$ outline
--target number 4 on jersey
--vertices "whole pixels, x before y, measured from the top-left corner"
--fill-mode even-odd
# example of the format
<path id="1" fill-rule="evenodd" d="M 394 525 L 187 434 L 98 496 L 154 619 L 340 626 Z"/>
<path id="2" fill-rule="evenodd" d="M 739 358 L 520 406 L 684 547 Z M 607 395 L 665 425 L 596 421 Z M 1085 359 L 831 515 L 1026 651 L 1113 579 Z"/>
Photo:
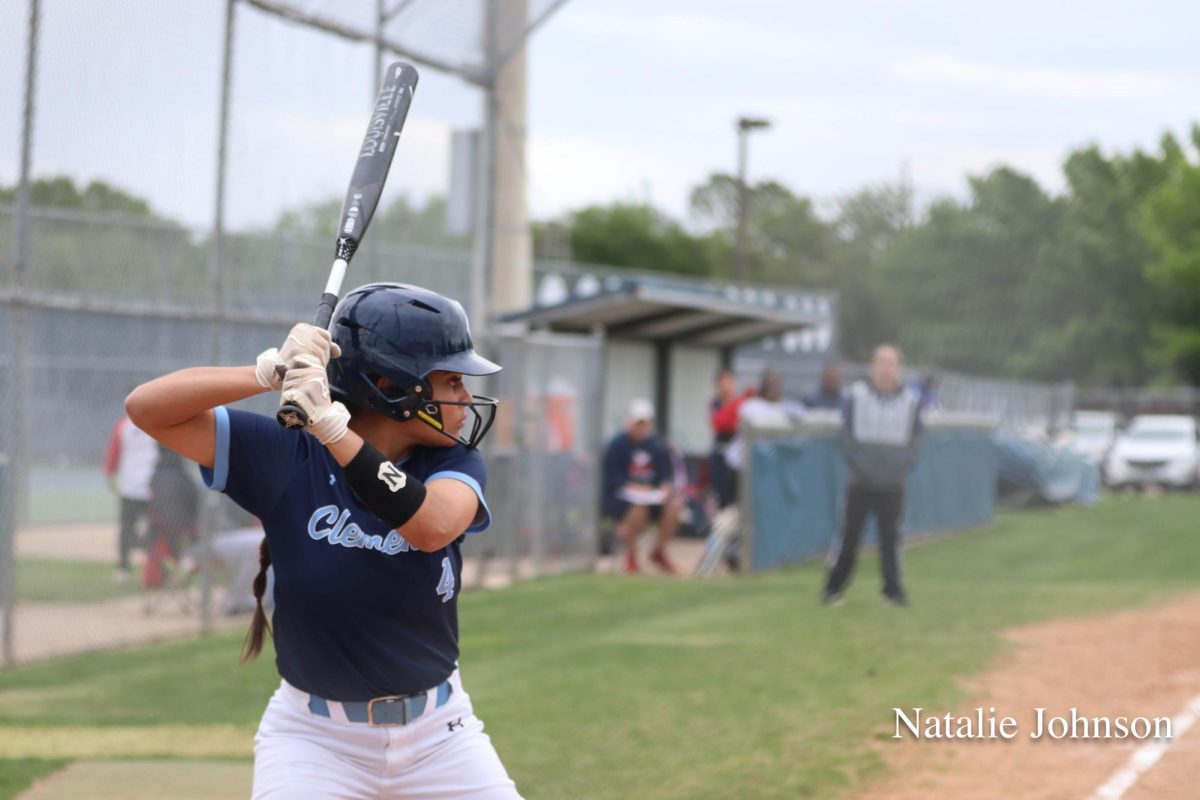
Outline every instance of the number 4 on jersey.
<path id="1" fill-rule="evenodd" d="M 450 558 L 445 556 L 442 560 L 442 573 L 437 588 L 437 594 L 442 597 L 443 603 L 447 602 L 454 597 L 455 591 L 455 578 Z"/>

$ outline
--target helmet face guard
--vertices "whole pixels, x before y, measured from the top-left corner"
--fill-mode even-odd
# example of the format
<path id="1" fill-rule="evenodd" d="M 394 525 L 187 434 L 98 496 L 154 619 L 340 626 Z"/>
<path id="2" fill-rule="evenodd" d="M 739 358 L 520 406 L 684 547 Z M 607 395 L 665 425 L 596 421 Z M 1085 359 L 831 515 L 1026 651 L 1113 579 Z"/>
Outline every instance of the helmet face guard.
<path id="1" fill-rule="evenodd" d="M 480 443 L 494 422 L 499 400 L 481 395 L 475 396 L 472 402 L 448 401 L 425 401 L 416 412 L 416 417 L 439 432 L 457 442 L 473 449 Z M 442 413 L 442 406 L 463 406 L 469 413 L 469 430 L 465 433 L 452 433 L 445 428 Z"/>
<path id="2" fill-rule="evenodd" d="M 387 410 L 381 413 L 399 421 L 418 420 L 452 440 L 472 449 L 476 448 L 494 423 L 499 401 L 494 398 L 481 395 L 474 396 L 472 401 L 450 401 L 433 399 L 431 386 L 426 378 L 408 388 L 394 384 L 380 386 L 378 379 L 372 381 L 369 375 L 362 377 L 370 383 Z M 447 429 L 442 410 L 444 406 L 456 406 L 465 408 L 469 414 L 466 434 L 452 432 Z"/>
<path id="3" fill-rule="evenodd" d="M 347 294 L 335 309 L 330 330 L 343 355 L 329 364 L 330 393 L 338 400 L 371 409 L 399 422 L 419 420 L 454 442 L 470 448 L 476 448 L 494 423 L 498 400 L 480 395 L 469 402 L 435 400 L 428 377 L 435 370 L 475 376 L 490 375 L 502 368 L 474 352 L 465 312 L 457 302 L 416 286 L 398 284 L 369 284 Z M 470 412 L 466 435 L 447 430 L 442 406 L 463 406 Z"/>

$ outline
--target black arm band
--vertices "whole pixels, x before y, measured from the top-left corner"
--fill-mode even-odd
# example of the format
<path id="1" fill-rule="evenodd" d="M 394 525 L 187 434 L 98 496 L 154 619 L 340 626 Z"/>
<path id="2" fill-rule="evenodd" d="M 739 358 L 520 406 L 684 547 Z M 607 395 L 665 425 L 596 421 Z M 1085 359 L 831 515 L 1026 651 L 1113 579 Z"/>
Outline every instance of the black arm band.
<path id="1" fill-rule="evenodd" d="M 426 497 L 427 489 L 421 481 L 402 471 L 369 443 L 364 441 L 362 448 L 344 469 L 350 486 L 360 501 L 392 528 L 398 528 L 407 522 L 418 510 Z"/>

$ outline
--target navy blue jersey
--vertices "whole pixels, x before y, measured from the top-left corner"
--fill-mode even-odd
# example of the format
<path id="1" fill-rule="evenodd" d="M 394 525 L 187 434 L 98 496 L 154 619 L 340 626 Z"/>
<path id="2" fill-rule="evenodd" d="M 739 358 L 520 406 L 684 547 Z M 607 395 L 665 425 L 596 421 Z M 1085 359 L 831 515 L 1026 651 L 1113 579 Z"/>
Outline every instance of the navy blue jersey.
<path id="1" fill-rule="evenodd" d="M 663 442 L 653 435 L 639 442 L 634 440 L 626 433 L 620 433 L 611 440 L 604 455 L 602 495 L 606 498 L 615 497 L 624 485 L 631 483 L 654 487 L 670 482 L 673 474 L 669 455 Z"/>
<path id="2" fill-rule="evenodd" d="M 356 499 L 338 463 L 312 435 L 281 428 L 273 418 L 217 407 L 217 441 L 213 470 L 201 469 L 208 486 L 221 491 L 263 522 L 275 570 L 274 639 L 278 672 L 288 683 L 312 694 L 340 701 L 363 701 L 378 696 L 412 694 L 435 686 L 451 675 L 458 658 L 457 598 L 461 573 L 461 537 L 435 554 L 418 551 Z M 483 494 L 486 478 L 485 464 L 479 452 L 456 445 L 443 448 L 415 447 L 408 459 L 396 463 L 408 474 L 427 483 L 445 477 L 471 485 L 479 499 L 479 511 L 468 532 L 482 532 L 491 522 Z"/>

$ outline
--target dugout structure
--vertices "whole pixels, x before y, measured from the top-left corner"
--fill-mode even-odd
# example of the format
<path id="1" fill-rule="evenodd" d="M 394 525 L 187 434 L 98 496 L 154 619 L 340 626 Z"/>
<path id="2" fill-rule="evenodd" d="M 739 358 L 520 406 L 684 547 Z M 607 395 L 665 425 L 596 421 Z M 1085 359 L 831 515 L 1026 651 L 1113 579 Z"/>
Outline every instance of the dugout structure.
<path id="1" fill-rule="evenodd" d="M 737 351 L 744 346 L 802 331 L 822 331 L 823 352 L 834 352 L 836 317 L 836 293 L 774 287 L 745 287 L 640 276 L 623 278 L 611 276 L 603 283 L 571 294 L 558 302 L 543 305 L 506 317 L 507 322 L 557 334 L 598 337 L 603 343 L 603 365 L 600 443 L 622 427 L 624 410 L 632 397 L 647 397 L 655 402 L 658 432 L 690 456 L 708 452 L 712 448 L 708 409 L 718 368 L 733 365 Z"/>

